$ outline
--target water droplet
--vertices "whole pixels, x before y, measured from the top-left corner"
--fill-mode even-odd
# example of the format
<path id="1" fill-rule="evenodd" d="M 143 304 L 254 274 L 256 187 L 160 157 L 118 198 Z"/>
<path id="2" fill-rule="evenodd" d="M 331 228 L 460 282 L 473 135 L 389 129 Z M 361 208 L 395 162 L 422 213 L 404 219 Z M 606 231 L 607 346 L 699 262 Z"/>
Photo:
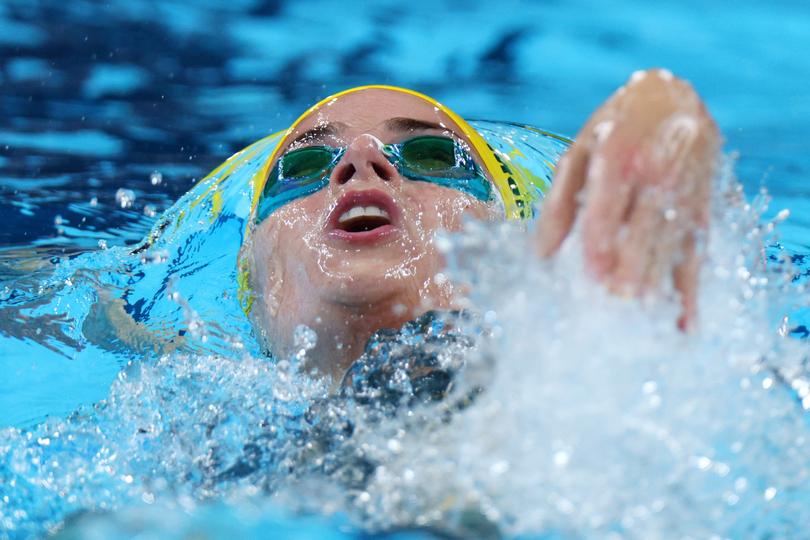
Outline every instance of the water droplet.
<path id="1" fill-rule="evenodd" d="M 615 125 L 613 121 L 603 121 L 596 124 L 593 129 L 593 133 L 596 141 L 601 142 L 608 138 L 610 134 L 613 130 Z"/>
<path id="2" fill-rule="evenodd" d="M 151 185 L 155 186 L 161 184 L 163 180 L 162 174 L 157 171 L 155 171 L 150 174 L 150 181 Z"/>
<path id="3" fill-rule="evenodd" d="M 658 69 L 657 72 L 658 77 L 667 82 L 672 81 L 674 77 L 673 73 L 669 70 L 665 69 Z"/>
<path id="4" fill-rule="evenodd" d="M 711 466 L 712 462 L 710 458 L 703 456 L 696 458 L 696 463 L 697 467 L 701 470 L 707 470 Z"/>
<path id="5" fill-rule="evenodd" d="M 401 453 L 402 449 L 402 445 L 400 441 L 396 438 L 388 439 L 387 445 L 388 449 L 392 452 L 396 454 Z"/>
<path id="6" fill-rule="evenodd" d="M 505 473 L 509 470 L 510 466 L 508 461 L 503 460 L 499 460 L 490 466 L 490 474 L 497 476 L 501 475 Z"/>
<path id="7" fill-rule="evenodd" d="M 133 190 L 123 188 L 119 188 L 116 192 L 115 197 L 116 202 L 120 207 L 125 209 L 132 207 L 136 198 L 135 194 Z"/>
<path id="8" fill-rule="evenodd" d="M 723 497 L 726 503 L 730 506 L 736 505 L 739 502 L 740 498 L 737 494 L 730 492 L 726 492 Z"/>
<path id="9" fill-rule="evenodd" d="M 307 326 L 302 324 L 297 326 L 294 331 L 294 341 L 295 347 L 301 350 L 308 351 L 314 348 L 317 342 L 317 333 Z"/>
<path id="10" fill-rule="evenodd" d="M 553 461 L 556 467 L 563 467 L 567 466 L 570 460 L 570 456 L 567 452 L 563 451 L 556 451 L 553 456 Z"/>
<path id="11" fill-rule="evenodd" d="M 161 264 L 166 262 L 169 258 L 169 252 L 166 250 L 155 250 L 148 253 L 141 258 L 141 262 L 144 264 Z"/>
<path id="12" fill-rule="evenodd" d="M 630 84 L 634 84 L 639 82 L 645 78 L 646 78 L 646 72 L 642 70 L 638 70 L 634 72 L 633 72 L 630 78 Z"/>

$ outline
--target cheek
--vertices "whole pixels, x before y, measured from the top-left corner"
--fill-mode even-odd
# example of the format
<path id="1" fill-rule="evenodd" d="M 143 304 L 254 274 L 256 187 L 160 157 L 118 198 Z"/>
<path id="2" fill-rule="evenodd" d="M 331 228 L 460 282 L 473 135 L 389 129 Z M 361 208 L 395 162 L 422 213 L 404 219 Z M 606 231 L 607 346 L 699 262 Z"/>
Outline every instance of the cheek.
<path id="1" fill-rule="evenodd" d="M 492 219 L 494 215 L 493 205 L 479 200 L 473 197 L 455 190 L 438 186 L 430 186 L 430 190 L 421 192 L 418 197 L 418 203 L 423 220 L 427 228 L 434 230 L 443 229 L 454 231 L 460 230 L 465 216 L 486 220 Z"/>
<path id="2" fill-rule="evenodd" d="M 289 270 L 291 264 L 300 260 L 309 249 L 311 238 L 322 227 L 323 213 L 323 201 L 316 194 L 309 197 L 292 202 L 280 208 L 261 223 L 253 235 L 254 262 L 256 266 L 274 269 L 275 274 L 284 270 Z M 284 276 L 269 276 L 277 279 Z M 261 272 L 262 268 L 256 269 Z"/>
<path id="3" fill-rule="evenodd" d="M 258 296 L 264 297 L 272 288 L 274 283 L 280 279 L 279 273 L 281 252 L 277 248 L 280 242 L 280 231 L 272 221 L 272 217 L 266 220 L 254 231 L 249 241 L 251 253 L 250 260 L 250 282 L 254 293 Z"/>

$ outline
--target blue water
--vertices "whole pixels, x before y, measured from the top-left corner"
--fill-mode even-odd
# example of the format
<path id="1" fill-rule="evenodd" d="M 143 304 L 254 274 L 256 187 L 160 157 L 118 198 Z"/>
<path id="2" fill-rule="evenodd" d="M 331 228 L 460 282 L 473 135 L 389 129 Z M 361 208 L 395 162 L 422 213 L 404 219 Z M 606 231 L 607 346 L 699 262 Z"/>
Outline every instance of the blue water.
<path id="1" fill-rule="evenodd" d="M 333 92 L 358 84 L 381 83 L 412 87 L 440 99 L 466 117 L 519 121 L 573 136 L 588 114 L 636 69 L 662 65 L 691 81 L 706 101 L 726 137 L 726 150 L 738 154 L 735 171 L 750 199 L 764 186 L 772 199 L 762 222 L 786 207 L 792 211 L 768 250 L 774 261 L 785 253 L 796 265 L 796 283 L 806 279 L 810 249 L 810 89 L 810 56 L 810 6 L 800 2 L 665 2 L 654 4 L 628 0 L 620 2 L 374 2 L 348 6 L 338 1 L 288 2 L 265 0 L 132 2 L 37 2 L 10 0 L 0 6 L 0 213 L 4 221 L 0 241 L 0 427 L 34 429 L 39 434 L 76 425 L 59 423 L 79 407 L 116 397 L 108 411 L 83 412 L 100 425 L 114 425 L 145 396 L 127 381 L 115 383 L 120 372 L 137 373 L 143 361 L 147 382 L 183 376 L 183 365 L 160 364 L 155 354 L 135 353 L 82 341 L 82 330 L 62 320 L 83 310 L 96 293 L 92 283 L 103 283 L 112 296 L 128 299 L 125 309 L 137 320 L 172 335 L 188 331 L 189 319 L 208 323 L 206 352 L 221 354 L 231 346 L 223 329 L 241 328 L 245 349 L 255 352 L 246 322 L 216 310 L 190 314 L 184 300 L 197 300 L 190 307 L 212 306 L 221 290 L 199 291 L 192 280 L 165 281 L 165 264 L 176 265 L 178 274 L 195 272 L 189 261 L 233 273 L 233 260 L 218 257 L 212 245 L 192 259 L 146 260 L 144 268 L 161 267 L 160 277 L 142 274 L 113 248 L 138 244 L 163 212 L 230 154 L 285 126 L 309 104 Z M 212 536 L 259 535 L 263 529 L 297 530 L 301 538 L 363 534 L 342 519 L 287 516 L 276 502 L 237 503 L 218 508 L 216 502 L 176 526 L 178 531 L 208 530 Z M 4 486 L 0 490 L 36 515 L 38 524 L 58 517 L 64 506 L 36 492 L 49 486 Z M 127 489 L 102 494 L 109 486 L 90 475 L 99 488 L 75 490 L 81 502 L 108 501 L 112 508 L 126 507 L 133 496 Z M 241 391 L 274 392 L 272 375 L 258 388 L 241 379 L 209 402 L 222 405 Z M 84 264 L 81 254 L 93 251 L 94 271 L 80 286 L 65 285 Z M 141 514 L 94 525 L 98 537 Z M 199 372 L 230 377 L 228 369 L 200 361 Z M 122 208 L 120 189 L 132 190 L 135 202 Z M 798 338 L 808 333 L 800 316 L 791 328 Z M 192 406 L 180 419 L 192 424 L 198 413 Z M 21 535 L 0 522 L 0 537 Z M 235 223 L 217 222 L 220 232 L 240 229 Z M 175 235 L 165 240 L 181 247 L 187 238 Z M 238 437 L 222 454 L 240 452 Z M 110 433 L 110 448 L 127 438 Z M 247 425 L 258 417 L 247 411 L 240 421 Z M 159 433 L 161 442 L 172 441 L 170 429 Z M 137 295 L 151 287 L 153 303 Z M 25 502 L 26 496 L 43 502 L 39 509 Z M 176 469 L 193 473 L 195 469 L 175 462 Z M 177 292 L 179 301 L 159 303 Z M 160 249 L 143 253 L 160 259 Z M 153 534 L 169 533 L 153 524 Z M 144 445 L 137 454 L 149 461 Z"/>

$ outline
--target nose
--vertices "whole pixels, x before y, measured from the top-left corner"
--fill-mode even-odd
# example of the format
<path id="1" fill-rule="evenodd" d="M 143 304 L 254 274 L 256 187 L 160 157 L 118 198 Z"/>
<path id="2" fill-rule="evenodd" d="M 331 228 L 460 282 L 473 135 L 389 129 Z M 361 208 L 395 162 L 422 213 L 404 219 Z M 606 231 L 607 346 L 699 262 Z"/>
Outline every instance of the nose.
<path id="1" fill-rule="evenodd" d="M 391 182 L 397 178 L 397 170 L 387 159 L 382 150 L 383 145 L 381 141 L 372 135 L 364 134 L 359 136 L 347 147 L 346 151 L 332 173 L 330 180 L 332 184 L 342 185 L 352 180 Z"/>

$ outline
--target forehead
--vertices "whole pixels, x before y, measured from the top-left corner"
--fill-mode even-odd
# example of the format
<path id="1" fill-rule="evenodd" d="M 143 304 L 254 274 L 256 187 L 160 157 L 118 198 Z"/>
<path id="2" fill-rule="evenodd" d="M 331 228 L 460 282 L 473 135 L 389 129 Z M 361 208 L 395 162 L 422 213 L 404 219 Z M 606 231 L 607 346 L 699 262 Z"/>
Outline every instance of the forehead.
<path id="1" fill-rule="evenodd" d="M 350 140 L 362 134 L 369 133 L 382 139 L 391 133 L 385 122 L 393 118 L 405 118 L 438 125 L 440 129 L 445 129 L 463 138 L 460 128 L 447 115 L 434 105 L 416 96 L 393 90 L 381 89 L 366 89 L 341 96 L 323 105 L 303 119 L 288 137 L 289 142 L 309 130 L 330 124 L 337 124 L 341 126 L 341 136 Z"/>

